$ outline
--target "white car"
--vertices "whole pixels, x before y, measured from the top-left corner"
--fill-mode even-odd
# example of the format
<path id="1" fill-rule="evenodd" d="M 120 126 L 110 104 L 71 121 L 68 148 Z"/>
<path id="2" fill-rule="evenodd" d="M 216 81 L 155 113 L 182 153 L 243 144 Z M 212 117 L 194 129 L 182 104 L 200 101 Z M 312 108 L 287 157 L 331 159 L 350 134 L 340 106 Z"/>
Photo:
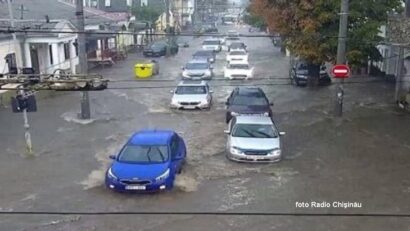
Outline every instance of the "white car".
<path id="1" fill-rule="evenodd" d="M 212 99 L 212 92 L 209 88 L 209 85 L 204 81 L 181 81 L 175 90 L 170 92 L 174 94 L 171 101 L 171 109 L 208 109 L 211 107 Z"/>
<path id="2" fill-rule="evenodd" d="M 240 63 L 233 62 L 229 62 L 224 68 L 224 77 L 230 79 L 246 79 L 253 78 L 254 67 L 251 67 L 248 63 L 244 63 L 238 62 Z"/>
<path id="3" fill-rule="evenodd" d="M 236 42 L 240 42 L 240 38 L 238 37 L 229 37 L 229 36 L 225 38 L 225 46 L 229 47 L 232 43 Z"/>
<path id="4" fill-rule="evenodd" d="M 185 66 L 182 67 L 182 78 L 185 79 L 200 80 L 207 79 L 211 79 L 213 76 L 213 67 L 207 60 L 201 59 L 190 60 Z"/>
<path id="5" fill-rule="evenodd" d="M 228 129 L 224 132 L 227 134 L 226 155 L 228 159 L 239 162 L 248 162 L 259 163 L 264 162 L 271 163 L 280 161 L 282 157 L 280 137 L 286 134 L 283 132 L 279 132 L 271 118 L 266 116 L 250 115 L 239 115 L 231 119 Z"/>
<path id="6" fill-rule="evenodd" d="M 221 41 L 218 39 L 206 39 L 208 40 L 203 41 L 202 45 L 202 49 L 205 50 L 209 50 L 213 51 L 218 52 L 222 50 Z"/>
<path id="7" fill-rule="evenodd" d="M 229 62 L 239 63 L 243 63 L 247 64 L 248 62 L 248 53 L 245 51 L 232 51 L 228 53 L 226 57 L 226 61 Z"/>

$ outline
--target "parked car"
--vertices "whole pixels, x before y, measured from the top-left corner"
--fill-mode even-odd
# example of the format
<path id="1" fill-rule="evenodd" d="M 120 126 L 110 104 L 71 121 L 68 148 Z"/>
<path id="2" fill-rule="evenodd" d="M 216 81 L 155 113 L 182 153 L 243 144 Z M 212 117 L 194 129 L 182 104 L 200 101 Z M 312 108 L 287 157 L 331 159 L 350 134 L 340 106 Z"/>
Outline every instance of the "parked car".
<path id="1" fill-rule="evenodd" d="M 133 134 L 127 142 L 121 149 L 119 154 L 110 156 L 113 161 L 106 173 L 105 178 L 105 184 L 107 188 L 120 192 L 152 192 L 164 190 L 169 190 L 173 188 L 176 174 L 180 173 L 186 160 L 186 146 L 184 140 L 175 131 L 161 130 L 143 130 Z"/>
<path id="2" fill-rule="evenodd" d="M 235 30 L 228 30 L 228 37 L 239 37 L 239 33 Z"/>
<path id="3" fill-rule="evenodd" d="M 203 26 L 205 34 L 206 33 L 217 33 L 218 31 L 217 26 L 216 28 L 215 23 L 211 24 L 207 24 Z"/>
<path id="4" fill-rule="evenodd" d="M 216 52 L 220 52 L 222 50 L 221 43 L 219 39 L 207 39 L 203 41 L 202 45 L 202 49 L 204 50 L 208 50 Z"/>
<path id="5" fill-rule="evenodd" d="M 305 61 L 302 61 L 298 60 L 292 65 L 290 73 L 291 82 L 297 86 L 305 86 L 308 82 L 308 78 L 309 74 L 308 65 Z M 331 83 L 331 79 L 328 73 L 325 65 L 320 66 L 320 72 L 319 79 L 318 81 L 319 85 L 324 85 L 329 84 Z"/>
<path id="6" fill-rule="evenodd" d="M 182 67 L 182 78 L 185 79 L 199 80 L 204 79 L 211 79 L 213 76 L 213 67 L 209 61 L 202 59 L 196 59 L 198 60 L 193 60 L 189 61 L 186 65 Z"/>
<path id="7" fill-rule="evenodd" d="M 226 57 L 226 61 L 229 62 L 244 63 L 244 64 L 248 63 L 248 53 L 245 51 L 232 51 L 228 53 Z"/>
<path id="8" fill-rule="evenodd" d="M 189 43 L 187 38 L 185 37 L 178 37 L 177 39 L 177 43 L 178 47 L 182 47 L 185 48 L 189 47 Z"/>
<path id="9" fill-rule="evenodd" d="M 224 77 L 230 79 L 248 79 L 253 77 L 253 75 L 254 67 L 252 67 L 248 64 L 250 63 L 246 63 L 238 62 L 240 63 L 234 62 L 229 62 L 224 68 Z"/>
<path id="10" fill-rule="evenodd" d="M 239 162 L 259 162 L 257 163 L 266 162 L 277 162 L 281 160 L 282 155 L 280 137 L 286 134 L 283 132 L 279 132 L 275 124 L 270 117 L 250 115 L 241 115 L 236 117 L 231 120 L 225 133 L 227 134 L 226 155 L 228 159 Z"/>
<path id="11" fill-rule="evenodd" d="M 205 59 L 210 61 L 208 62 L 214 63 L 216 59 L 216 55 L 213 51 L 202 50 L 195 52 L 192 57 L 194 58 L 192 59 Z"/>
<path id="12" fill-rule="evenodd" d="M 147 57 L 154 57 L 165 56 L 167 48 L 169 45 L 171 54 L 177 54 L 179 49 L 178 48 L 177 44 L 170 44 L 164 41 L 157 41 L 147 46 L 143 51 L 143 55 Z"/>
<path id="13" fill-rule="evenodd" d="M 231 117 L 237 116 L 243 114 L 254 114 L 268 116 L 272 117 L 272 112 L 271 107 L 273 104 L 269 102 L 269 101 L 262 89 L 255 87 L 236 87 L 232 92 L 228 98 L 226 104 L 227 108 L 226 117 L 226 124 L 233 118 Z"/>
<path id="14" fill-rule="evenodd" d="M 208 109 L 211 107 L 212 99 L 212 92 L 210 89 L 208 84 L 204 81 L 181 81 L 178 85 L 176 89 L 172 91 L 173 95 L 171 102 L 171 108 L 176 109 Z"/>
<path id="15" fill-rule="evenodd" d="M 247 51 L 247 45 L 246 47 L 245 43 L 241 42 L 237 41 L 239 42 L 233 42 L 228 46 L 228 50 L 229 52 L 234 51 Z"/>

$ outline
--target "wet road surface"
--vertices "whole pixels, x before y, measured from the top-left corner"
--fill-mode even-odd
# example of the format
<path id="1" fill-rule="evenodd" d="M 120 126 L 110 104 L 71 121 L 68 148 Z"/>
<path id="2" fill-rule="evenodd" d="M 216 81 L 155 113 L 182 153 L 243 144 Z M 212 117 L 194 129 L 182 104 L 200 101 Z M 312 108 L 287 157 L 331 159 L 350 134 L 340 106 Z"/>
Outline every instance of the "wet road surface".
<path id="1" fill-rule="evenodd" d="M 332 102 L 336 85 L 318 88 L 298 88 L 288 84 L 288 59 L 266 38 L 243 38 L 250 50 L 250 62 L 257 70 L 255 80 L 231 82 L 221 81 L 225 52 L 219 53 L 215 64 L 216 80 L 210 81 L 214 92 L 212 109 L 208 111 L 174 111 L 169 109 L 172 88 L 178 83 L 181 68 L 199 47 L 203 38 L 192 38 L 190 48 L 182 48 L 177 56 L 158 59 L 161 68 L 159 76 L 154 76 L 152 82 L 134 82 L 132 66 L 141 55 L 135 54 L 109 68 L 100 68 L 93 71 L 113 81 L 109 90 L 91 93 L 93 120 L 83 121 L 76 119 L 80 97 L 79 93 L 61 94 L 39 101 L 39 112 L 29 114 L 36 157 L 24 157 L 23 131 L 21 114 L 11 114 L 10 109 L 0 109 L 0 144 L 2 151 L 0 158 L 0 211 L 45 211 L 114 212 L 135 211 L 198 212 L 248 212 L 369 213 L 410 213 L 410 178 L 408 172 L 410 165 L 410 117 L 395 109 L 391 102 L 394 86 L 384 83 L 347 85 L 345 115 L 343 121 L 332 118 Z M 0 230 L 213 230 L 410 230 L 410 220 L 395 218 L 251 216 L 197 216 L 193 215 L 175 216 L 134 215 L 126 216 L 70 216 L 0 215 Z M 188 161 L 184 172 L 177 178 L 175 190 L 161 194 L 147 195 L 133 195 L 113 193 L 102 186 L 104 175 L 110 160 L 108 156 L 117 153 L 131 133 L 142 128 L 173 128 L 185 138 L 188 149 Z M 224 155 L 225 136 L 224 103 L 233 86 L 229 84 L 260 84 L 274 104 L 274 119 L 281 131 L 288 132 L 283 139 L 284 159 L 281 163 L 265 165 L 239 164 L 228 161 Z M 363 208 L 297 208 L 295 202 L 327 201 L 360 202 Z M 165 88 L 123 88 L 162 86 Z M 244 33 L 247 28 L 236 28 Z M 225 31 L 232 28 L 220 28 Z"/>

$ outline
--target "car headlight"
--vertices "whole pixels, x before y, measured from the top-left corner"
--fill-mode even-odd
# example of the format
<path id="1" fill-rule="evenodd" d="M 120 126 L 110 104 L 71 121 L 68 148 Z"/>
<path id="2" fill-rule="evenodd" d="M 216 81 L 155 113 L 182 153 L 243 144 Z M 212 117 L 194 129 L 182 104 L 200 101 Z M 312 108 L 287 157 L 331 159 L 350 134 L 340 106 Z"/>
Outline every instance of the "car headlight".
<path id="1" fill-rule="evenodd" d="M 281 155 L 281 150 L 279 149 L 276 149 L 272 150 L 269 154 L 269 155 L 277 157 Z"/>
<path id="2" fill-rule="evenodd" d="M 205 73 L 205 75 L 210 76 L 211 75 L 211 71 L 209 70 L 208 69 Z"/>
<path id="3" fill-rule="evenodd" d="M 109 168 L 108 173 L 107 173 L 110 179 L 111 178 L 117 180 L 118 178 L 113 174 L 112 169 L 113 168 Z"/>
<path id="4" fill-rule="evenodd" d="M 200 102 L 200 106 L 207 106 L 209 104 L 207 100 L 204 100 Z"/>
<path id="5" fill-rule="evenodd" d="M 231 116 L 236 116 L 241 115 L 239 113 L 235 112 L 231 112 Z"/>
<path id="6" fill-rule="evenodd" d="M 231 155 L 232 154 L 239 155 L 243 155 L 244 154 L 241 150 L 236 147 L 231 147 L 230 150 Z"/>
<path id="7" fill-rule="evenodd" d="M 269 116 L 269 112 L 266 112 L 262 114 L 265 116 Z"/>
<path id="8" fill-rule="evenodd" d="M 168 168 L 165 172 L 156 178 L 154 179 L 157 181 L 162 181 L 168 178 L 170 174 L 170 169 Z"/>

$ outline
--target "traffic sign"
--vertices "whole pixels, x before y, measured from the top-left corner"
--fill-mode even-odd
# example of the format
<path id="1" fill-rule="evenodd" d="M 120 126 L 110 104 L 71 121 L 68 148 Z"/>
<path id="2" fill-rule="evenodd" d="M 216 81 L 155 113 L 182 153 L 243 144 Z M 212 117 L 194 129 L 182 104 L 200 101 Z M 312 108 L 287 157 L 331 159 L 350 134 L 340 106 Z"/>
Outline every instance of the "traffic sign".
<path id="1" fill-rule="evenodd" d="M 348 65 L 334 65 L 332 69 L 332 73 L 335 78 L 348 78 L 350 75 L 350 67 L 349 69 Z"/>

